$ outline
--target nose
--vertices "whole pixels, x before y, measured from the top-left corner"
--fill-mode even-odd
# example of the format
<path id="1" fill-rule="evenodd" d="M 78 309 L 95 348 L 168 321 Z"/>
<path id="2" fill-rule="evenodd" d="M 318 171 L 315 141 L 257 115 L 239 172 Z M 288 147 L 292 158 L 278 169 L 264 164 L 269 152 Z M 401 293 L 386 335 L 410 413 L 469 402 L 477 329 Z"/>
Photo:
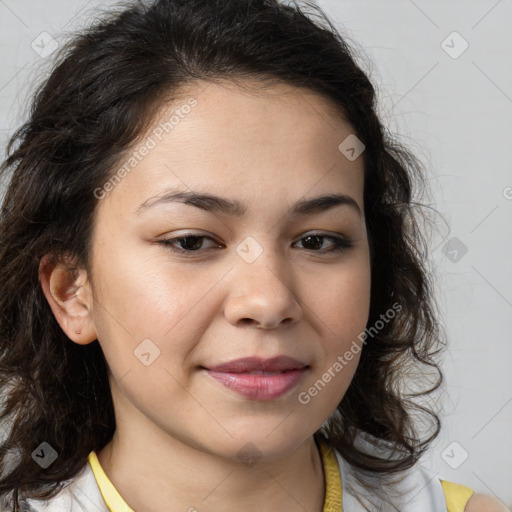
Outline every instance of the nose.
<path id="1" fill-rule="evenodd" d="M 254 262 L 248 262 L 238 257 L 231 274 L 230 294 L 225 305 L 225 317 L 234 326 L 252 326 L 262 329 L 274 329 L 283 324 L 292 324 L 298 322 L 302 316 L 302 307 L 297 298 L 294 287 L 293 270 L 284 258 L 271 254 L 271 250 L 265 250 Z"/>

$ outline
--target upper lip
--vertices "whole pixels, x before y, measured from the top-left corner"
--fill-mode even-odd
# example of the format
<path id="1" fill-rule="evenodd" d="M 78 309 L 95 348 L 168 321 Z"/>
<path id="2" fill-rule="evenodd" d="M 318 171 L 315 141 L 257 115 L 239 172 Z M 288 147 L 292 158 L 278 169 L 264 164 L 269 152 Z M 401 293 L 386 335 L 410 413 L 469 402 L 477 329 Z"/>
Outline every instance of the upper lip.
<path id="1" fill-rule="evenodd" d="M 273 372 L 300 369 L 309 366 L 298 360 L 288 356 L 278 356 L 273 358 L 267 359 L 256 357 L 250 357 L 237 359 L 208 368 L 210 370 L 218 372 L 235 373 L 242 373 L 256 371 L 262 371 Z"/>

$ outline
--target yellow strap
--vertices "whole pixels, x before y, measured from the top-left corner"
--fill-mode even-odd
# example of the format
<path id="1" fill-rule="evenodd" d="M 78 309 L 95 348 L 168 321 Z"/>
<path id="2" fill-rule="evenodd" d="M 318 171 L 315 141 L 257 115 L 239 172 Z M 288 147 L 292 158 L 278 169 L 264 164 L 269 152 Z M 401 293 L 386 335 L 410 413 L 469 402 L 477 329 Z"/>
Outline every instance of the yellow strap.
<path id="1" fill-rule="evenodd" d="M 323 469 L 325 478 L 325 498 L 322 512 L 342 512 L 342 487 L 340 474 L 337 460 L 335 454 L 328 445 L 325 439 L 322 435 L 318 435 L 319 444 L 322 460 Z"/>
<path id="2" fill-rule="evenodd" d="M 474 491 L 468 487 L 458 484 L 440 479 L 446 498 L 448 512 L 463 512 L 468 501 L 474 493 Z"/>
<path id="3" fill-rule="evenodd" d="M 327 443 L 323 436 L 319 435 L 318 438 L 325 480 L 325 498 L 323 508 L 323 512 L 342 512 L 342 485 L 337 461 L 334 453 Z M 96 453 L 93 451 L 89 454 L 88 459 L 104 501 L 111 512 L 134 512 L 126 503 L 105 473 L 98 460 Z M 447 481 L 440 479 L 445 494 L 448 512 L 463 512 L 466 505 L 471 496 L 475 493 L 473 490 L 463 485 Z"/>
<path id="4" fill-rule="evenodd" d="M 96 454 L 93 450 L 89 455 L 88 458 L 90 464 L 102 496 L 108 508 L 112 512 L 134 512 L 123 499 L 106 474 L 101 466 Z"/>
<path id="5" fill-rule="evenodd" d="M 341 479 L 337 461 L 335 455 L 323 437 L 319 436 L 319 445 L 325 479 L 325 498 L 323 508 L 323 512 L 342 512 L 342 492 Z M 89 455 L 88 459 L 104 501 L 111 512 L 134 512 L 127 504 L 121 496 L 108 477 L 101 466 L 96 454 L 93 450 Z"/>
<path id="6" fill-rule="evenodd" d="M 336 458 L 323 436 L 318 436 L 326 483 L 326 493 L 323 512 L 342 512 L 342 488 L 339 470 Z M 475 492 L 469 487 L 440 479 L 446 499 L 447 507 L 447 512 L 463 512 L 468 501 Z"/>

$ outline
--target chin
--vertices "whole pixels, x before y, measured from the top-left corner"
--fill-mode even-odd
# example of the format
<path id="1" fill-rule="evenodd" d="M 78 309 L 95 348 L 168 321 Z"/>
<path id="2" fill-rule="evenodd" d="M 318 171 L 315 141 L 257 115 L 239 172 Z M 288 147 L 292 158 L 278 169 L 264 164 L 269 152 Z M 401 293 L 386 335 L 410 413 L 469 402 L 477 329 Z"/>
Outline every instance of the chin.
<path id="1" fill-rule="evenodd" d="M 235 437 L 226 442 L 226 452 L 229 452 L 229 458 L 251 465 L 260 460 L 273 460 L 281 458 L 292 452 L 301 445 L 301 443 L 310 436 L 302 436 L 297 433 L 297 436 L 291 436 L 289 431 L 280 433 L 274 432 L 269 436 L 266 431 L 254 432 L 254 424 L 251 432 L 248 428 L 247 432 L 238 431 Z M 216 448 L 220 447 L 217 443 Z"/>

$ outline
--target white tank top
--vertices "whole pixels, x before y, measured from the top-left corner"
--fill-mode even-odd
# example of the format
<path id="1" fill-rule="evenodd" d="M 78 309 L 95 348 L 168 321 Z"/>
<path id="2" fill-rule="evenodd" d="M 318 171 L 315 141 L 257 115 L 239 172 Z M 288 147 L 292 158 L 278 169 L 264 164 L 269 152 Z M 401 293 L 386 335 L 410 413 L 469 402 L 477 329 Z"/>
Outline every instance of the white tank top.
<path id="1" fill-rule="evenodd" d="M 385 490 L 390 497 L 389 501 L 377 500 L 374 494 L 367 490 L 358 483 L 351 466 L 344 460 L 338 451 L 333 450 L 336 456 L 340 473 L 342 488 L 343 512 L 366 512 L 365 504 L 370 511 L 389 512 L 447 512 L 445 495 L 439 479 L 427 469 L 418 464 L 401 474 L 404 478 L 397 484 L 389 485 L 385 483 L 382 474 L 378 477 L 366 477 L 365 480 L 380 488 Z M 110 512 L 103 498 L 89 462 L 76 477 L 50 501 L 28 499 L 21 503 L 21 512 Z M 0 504 L 0 512 L 11 512 Z M 114 512 L 126 512 L 121 509 Z"/>
<path id="2" fill-rule="evenodd" d="M 334 450 L 338 463 L 342 485 L 342 492 L 343 512 L 365 512 L 369 510 L 383 512 L 446 512 L 447 508 L 445 494 L 439 478 L 419 463 L 400 474 L 404 478 L 398 483 L 392 485 L 385 485 L 382 475 L 378 477 L 366 477 L 365 479 L 381 489 L 386 487 L 386 491 L 390 498 L 388 502 L 380 498 L 379 500 L 359 483 L 355 477 L 350 465 L 344 460 L 338 452 Z"/>

